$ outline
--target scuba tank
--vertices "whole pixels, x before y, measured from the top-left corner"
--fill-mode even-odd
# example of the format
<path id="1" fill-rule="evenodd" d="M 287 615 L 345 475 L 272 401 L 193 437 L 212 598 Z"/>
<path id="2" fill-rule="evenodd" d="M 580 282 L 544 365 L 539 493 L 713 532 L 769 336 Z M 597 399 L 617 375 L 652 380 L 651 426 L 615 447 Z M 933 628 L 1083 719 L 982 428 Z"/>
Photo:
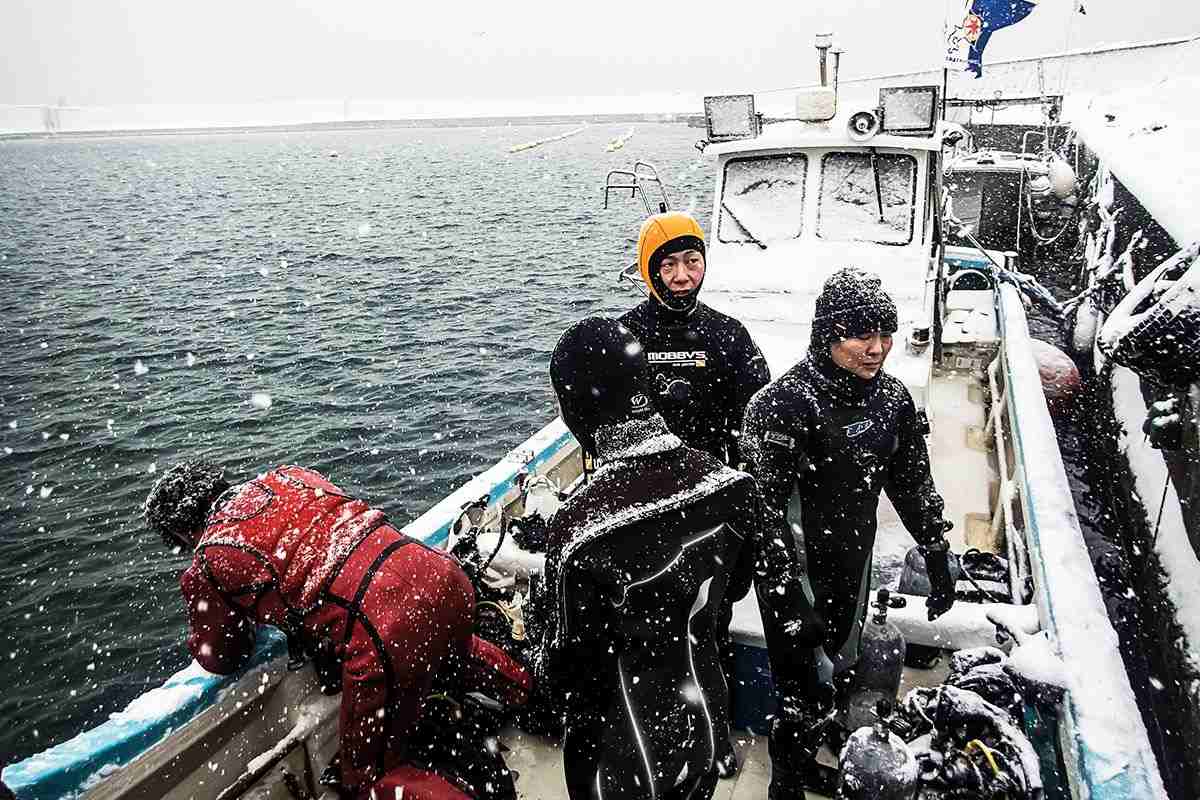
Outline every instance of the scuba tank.
<path id="1" fill-rule="evenodd" d="M 914 800 L 918 789 L 918 763 L 913 753 L 901 738 L 889 730 L 885 720 L 892 712 L 892 703 L 885 699 L 877 703 L 876 721 L 873 726 L 860 728 L 851 734 L 842 750 L 839 761 L 839 778 L 834 800 Z"/>
<path id="2" fill-rule="evenodd" d="M 906 643 L 902 634 L 895 624 L 887 620 L 888 607 L 903 607 L 906 601 L 901 597 L 892 598 L 887 588 L 880 588 L 872 607 L 874 611 L 865 623 L 861 638 L 860 655 L 850 687 L 849 703 L 846 718 L 846 728 L 851 731 L 874 724 L 877 701 L 886 700 L 890 707 L 895 703 L 903 672 Z"/>

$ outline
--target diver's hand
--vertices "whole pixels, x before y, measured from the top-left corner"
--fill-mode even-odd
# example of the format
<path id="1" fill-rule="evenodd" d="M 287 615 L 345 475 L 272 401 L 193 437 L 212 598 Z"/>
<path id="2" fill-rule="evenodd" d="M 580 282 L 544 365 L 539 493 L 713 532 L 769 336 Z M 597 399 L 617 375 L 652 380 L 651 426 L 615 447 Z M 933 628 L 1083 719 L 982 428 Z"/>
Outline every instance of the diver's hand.
<path id="1" fill-rule="evenodd" d="M 928 552 L 924 555 L 927 572 L 930 582 L 931 590 L 926 602 L 928 620 L 933 621 L 948 611 L 953 606 L 955 599 L 955 583 L 950 574 L 949 565 L 949 554 L 947 550 Z"/>

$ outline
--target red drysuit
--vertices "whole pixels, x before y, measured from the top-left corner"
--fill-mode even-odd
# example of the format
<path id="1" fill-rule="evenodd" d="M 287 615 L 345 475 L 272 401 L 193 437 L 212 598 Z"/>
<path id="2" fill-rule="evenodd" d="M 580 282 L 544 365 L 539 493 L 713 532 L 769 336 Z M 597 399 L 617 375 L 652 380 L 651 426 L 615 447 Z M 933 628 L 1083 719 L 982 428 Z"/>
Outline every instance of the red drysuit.
<path id="1" fill-rule="evenodd" d="M 251 654 L 257 623 L 272 624 L 314 640 L 329 636 L 342 663 L 341 745 L 344 786 L 364 794 L 374 781 L 403 762 L 405 738 L 413 732 L 435 676 L 456 679 L 459 686 L 511 703 L 524 703 L 532 684 L 526 671 L 497 647 L 472 635 L 475 597 L 471 583 L 452 557 L 409 538 L 388 524 L 383 513 L 349 497 L 320 474 L 300 467 L 283 466 L 230 489 L 214 506 L 198 542 L 192 564 L 180 579 L 190 621 L 189 649 L 204 669 L 224 675 L 234 671 Z"/>

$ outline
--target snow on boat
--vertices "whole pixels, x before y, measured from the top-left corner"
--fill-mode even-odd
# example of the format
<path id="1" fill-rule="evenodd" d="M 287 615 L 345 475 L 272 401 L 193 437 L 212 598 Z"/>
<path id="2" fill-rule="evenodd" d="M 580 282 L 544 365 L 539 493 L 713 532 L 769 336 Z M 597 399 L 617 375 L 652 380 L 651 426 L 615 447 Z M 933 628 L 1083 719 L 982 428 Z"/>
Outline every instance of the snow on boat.
<path id="1" fill-rule="evenodd" d="M 744 321 L 777 376 L 805 355 L 815 296 L 829 273 L 849 264 L 877 271 L 900 308 L 901 325 L 887 370 L 903 380 L 931 424 L 930 448 L 937 483 L 954 524 L 952 548 L 995 552 L 1008 563 L 1007 579 L 986 589 L 991 602 L 962 601 L 933 624 L 924 619 L 924 598 L 913 596 L 891 615 L 910 644 L 944 651 L 997 643 L 997 621 L 1020 639 L 1037 639 L 1049 653 L 1035 667 L 1054 662 L 1068 691 L 1049 717 L 1032 721 L 1045 785 L 1079 798 L 1161 798 L 1163 787 L 1087 554 L 1037 372 L 1021 299 L 1013 285 L 999 284 L 988 253 L 942 244 L 940 147 L 936 88 L 920 87 L 907 95 L 893 91 L 876 108 L 833 113 L 833 100 L 822 94 L 810 105 L 828 110 L 816 121 L 783 121 L 762 128 L 746 97 L 708 99 L 709 152 L 716 160 L 716 199 L 710 225 L 705 302 Z M 207 798 L 319 796 L 316 778 L 337 745 L 336 705 L 320 694 L 310 667 L 289 673 L 278 637 L 265 635 L 253 665 L 230 680 L 208 676 L 190 667 L 95 730 L 4 770 L 3 779 L 22 798 Z M 546 513 L 582 479 L 581 451 L 559 418 L 555 419 L 488 469 L 404 528 L 428 543 L 445 544 L 463 532 L 455 525 L 472 506 L 484 530 L 520 521 L 536 506 Z M 765 737 L 773 700 L 761 625 L 752 592 L 736 609 L 733 630 L 738 651 L 734 701 L 741 773 L 718 786 L 717 798 L 763 797 L 769 770 Z M 512 729 L 502 736 L 523 797 L 566 797 L 557 743 Z M 910 542 L 890 504 L 883 500 L 875 559 L 875 582 L 895 587 Z M 478 540 L 502 584 L 539 570 L 539 559 L 496 535 Z M 939 684 L 946 670 L 906 668 L 906 686 Z"/>
<path id="2" fill-rule="evenodd" d="M 1066 118 L 1077 134 L 1081 152 L 1078 162 L 1088 175 L 1086 245 L 1080 283 L 1083 290 L 1073 316 L 1073 343 L 1079 353 L 1094 360 L 1118 428 L 1114 455 L 1128 467 L 1128 480 L 1117 490 L 1134 511 L 1128 535 L 1136 547 L 1148 550 L 1152 577 L 1143 588 L 1161 621 L 1151 645 L 1161 651 L 1154 694 L 1178 716 L 1171 723 L 1189 769 L 1181 780 L 1189 796 L 1198 791 L 1194 767 L 1200 757 L 1200 601 L 1195 587 L 1200 586 L 1200 503 L 1199 387 L 1194 374 L 1197 359 L 1194 286 L 1200 271 L 1193 265 L 1200 236 L 1200 218 L 1192 200 L 1200 166 L 1192 145 L 1200 131 L 1194 108 L 1200 93 L 1195 67 L 1200 45 L 1193 40 L 1181 54 L 1171 75 L 1147 88 L 1094 97 L 1067 108 Z M 1180 406 L 1176 418 L 1184 428 L 1176 450 L 1156 449 L 1153 437 L 1141 434 L 1150 411 L 1173 395 Z"/>
<path id="3" fill-rule="evenodd" d="M 1026 151 L 1018 152 L 998 150 L 960 151 L 947 159 L 944 181 L 953 200 L 953 213 L 977 238 L 985 247 L 998 250 L 1015 250 L 1025 262 L 1036 247 L 1057 244 L 1070 245 L 1076 229 L 1074 222 L 1076 205 L 1074 172 L 1064 160 L 1052 154 L 1041 155 Z M 968 244 L 952 231 L 947 231 L 947 241 L 953 243 Z"/>

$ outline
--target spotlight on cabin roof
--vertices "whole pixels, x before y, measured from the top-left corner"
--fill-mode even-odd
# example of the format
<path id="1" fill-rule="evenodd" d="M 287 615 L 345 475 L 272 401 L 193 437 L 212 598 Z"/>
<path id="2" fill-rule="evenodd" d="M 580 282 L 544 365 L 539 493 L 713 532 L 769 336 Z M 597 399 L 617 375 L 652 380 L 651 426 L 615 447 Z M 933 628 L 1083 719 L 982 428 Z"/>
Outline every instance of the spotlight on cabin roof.
<path id="1" fill-rule="evenodd" d="M 884 133 L 904 135 L 932 135 L 936 129 L 938 110 L 938 86 L 913 86 L 905 87 L 882 88 L 879 92 L 880 129 Z"/>
<path id="2" fill-rule="evenodd" d="M 760 117 L 755 111 L 754 98 L 752 94 L 739 95 L 705 96 L 704 102 L 708 141 L 715 142 L 754 137 L 758 135 L 760 126 Z"/>

